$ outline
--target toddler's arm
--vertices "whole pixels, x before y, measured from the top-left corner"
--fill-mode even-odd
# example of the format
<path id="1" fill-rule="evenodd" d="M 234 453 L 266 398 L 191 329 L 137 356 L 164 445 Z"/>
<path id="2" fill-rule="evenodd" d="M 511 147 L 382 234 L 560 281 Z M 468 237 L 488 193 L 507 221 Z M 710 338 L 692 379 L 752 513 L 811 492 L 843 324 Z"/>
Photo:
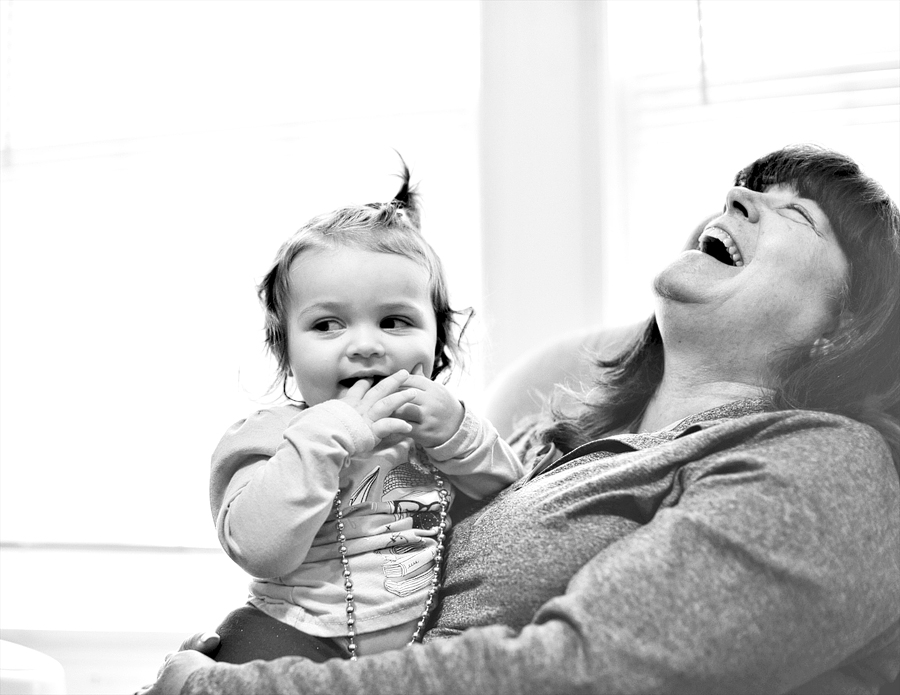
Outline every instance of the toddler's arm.
<path id="1" fill-rule="evenodd" d="M 405 419 L 411 426 L 409 436 L 422 446 L 439 469 L 452 478 L 454 485 L 471 497 L 480 498 L 503 489 L 523 475 L 524 469 L 517 456 L 488 421 L 473 414 L 443 385 L 424 377 L 418 370 L 406 379 L 405 386 L 415 392 L 415 397 L 395 412 L 395 416 Z"/>
<path id="2" fill-rule="evenodd" d="M 408 432 L 410 425 L 390 415 L 414 394 L 398 390 L 407 375 L 404 371 L 370 388 L 368 382 L 357 383 L 342 400 L 331 400 L 301 411 L 294 407 L 263 411 L 237 425 L 228 431 L 213 456 L 210 490 L 211 504 L 221 544 L 231 558 L 251 575 L 261 578 L 279 577 L 296 569 L 303 561 L 315 537 L 331 510 L 342 466 L 352 455 L 370 450 L 383 438 L 391 434 Z"/>

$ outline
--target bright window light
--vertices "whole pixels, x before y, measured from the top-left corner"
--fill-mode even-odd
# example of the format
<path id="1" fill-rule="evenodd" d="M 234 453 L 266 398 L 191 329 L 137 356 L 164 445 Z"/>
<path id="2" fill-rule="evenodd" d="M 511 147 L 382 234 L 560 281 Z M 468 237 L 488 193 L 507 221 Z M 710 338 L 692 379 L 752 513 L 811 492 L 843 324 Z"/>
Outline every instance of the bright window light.
<path id="1" fill-rule="evenodd" d="M 682 245 L 705 214 L 719 210 L 736 171 L 763 154 L 793 143 L 811 142 L 849 154 L 896 199 L 900 200 L 900 19 L 900 3 L 877 0 L 758 2 L 754 0 L 643 0 L 639 2 L 609 1 L 609 55 L 615 100 L 614 149 L 618 165 L 609 199 L 620 208 L 612 213 L 615 258 L 641 259 L 640 264 L 609 264 L 617 296 L 604 298 L 612 323 L 627 322 L 651 309 L 651 278 Z"/>
<path id="2" fill-rule="evenodd" d="M 3 541 L 218 546 L 208 507 L 207 479 L 210 454 L 228 425 L 273 401 L 265 393 L 275 373 L 262 351 L 262 321 L 254 290 L 282 241 L 313 216 L 347 204 L 390 199 L 398 187 L 399 150 L 423 192 L 424 233 L 445 260 L 456 305 L 477 305 L 480 288 L 476 131 L 479 25 L 476 2 L 87 2 L 82 0 L 6 2 L 0 5 L 2 174 L 0 299 L 2 318 L 2 407 L 0 532 Z"/>

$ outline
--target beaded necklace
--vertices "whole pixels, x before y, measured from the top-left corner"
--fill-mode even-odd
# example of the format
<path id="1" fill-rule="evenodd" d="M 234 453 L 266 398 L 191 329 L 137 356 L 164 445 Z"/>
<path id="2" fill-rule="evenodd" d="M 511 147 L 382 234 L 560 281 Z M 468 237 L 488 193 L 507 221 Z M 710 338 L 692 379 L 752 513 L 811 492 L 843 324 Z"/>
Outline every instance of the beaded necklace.
<path id="1" fill-rule="evenodd" d="M 444 547 L 445 533 L 447 526 L 448 493 L 443 479 L 434 467 L 427 464 L 434 479 L 440 502 L 440 508 L 436 551 L 432 573 L 431 583 L 423 612 L 410 641 L 410 645 L 419 641 L 428 617 L 434 605 L 434 599 L 440 585 L 440 576 Z M 346 595 L 347 632 L 350 660 L 357 661 L 356 631 L 355 627 L 353 585 L 345 541 L 342 503 L 339 490 L 335 496 L 333 505 L 336 519 L 337 535 Z"/>

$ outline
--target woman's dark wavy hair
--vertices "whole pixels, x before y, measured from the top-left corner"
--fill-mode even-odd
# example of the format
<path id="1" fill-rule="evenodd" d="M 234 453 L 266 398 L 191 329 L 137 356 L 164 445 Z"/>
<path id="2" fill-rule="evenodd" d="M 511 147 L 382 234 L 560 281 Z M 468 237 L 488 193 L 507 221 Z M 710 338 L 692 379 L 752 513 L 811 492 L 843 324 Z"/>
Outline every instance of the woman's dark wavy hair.
<path id="1" fill-rule="evenodd" d="M 884 190 L 845 155 L 810 145 L 797 145 L 768 154 L 738 172 L 734 184 L 759 192 L 777 184 L 790 185 L 800 196 L 814 200 L 824 211 L 849 264 L 849 274 L 839 305 L 842 320 L 830 337 L 830 350 L 814 350 L 812 345 L 799 346 L 779 356 L 771 405 L 780 409 L 812 409 L 845 415 L 876 428 L 887 441 L 900 471 L 900 211 Z M 554 421 L 541 437 L 567 449 L 617 430 L 634 428 L 663 375 L 663 344 L 655 317 L 651 317 L 638 339 L 619 355 L 609 360 L 597 359 L 597 386 L 581 397 L 576 412 L 553 408 Z"/>
<path id="2" fill-rule="evenodd" d="M 390 202 L 346 207 L 312 219 L 281 246 L 270 269 L 256 290 L 265 314 L 265 344 L 277 362 L 276 385 L 280 383 L 283 394 L 287 397 L 290 374 L 287 339 L 287 321 L 290 296 L 290 267 L 299 254 L 311 250 L 351 248 L 403 256 L 421 265 L 429 274 L 431 299 L 437 326 L 434 366 L 430 378 L 434 379 L 443 374 L 448 377 L 452 366 L 462 358 L 461 340 L 472 310 L 457 311 L 451 308 L 447 281 L 440 258 L 420 233 L 420 199 L 415 187 L 411 186 L 409 169 L 401 158 L 403 183 L 399 191 Z"/>

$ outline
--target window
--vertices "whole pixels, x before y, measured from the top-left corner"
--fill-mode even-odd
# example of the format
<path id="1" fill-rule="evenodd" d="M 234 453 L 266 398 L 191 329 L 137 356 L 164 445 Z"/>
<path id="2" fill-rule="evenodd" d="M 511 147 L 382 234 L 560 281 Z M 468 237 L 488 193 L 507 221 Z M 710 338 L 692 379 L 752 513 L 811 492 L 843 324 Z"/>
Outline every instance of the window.
<path id="1" fill-rule="evenodd" d="M 310 217 L 346 204 L 388 199 L 397 189 L 398 149 L 421 184 L 425 210 L 424 231 L 446 262 L 457 306 L 475 305 L 480 289 L 475 103 L 478 83 L 478 4 L 471 2 L 113 2 L 73 0 L 32 2 L 5 1 L 0 8 L 2 56 L 2 176 L 0 297 L 2 318 L 2 492 L 0 530 L 4 542 L 133 544 L 217 547 L 206 493 L 209 455 L 226 426 L 272 400 L 263 397 L 274 373 L 262 350 L 262 323 L 254 289 L 281 242 Z"/>
<path id="2" fill-rule="evenodd" d="M 614 120 L 609 129 L 614 158 L 610 200 L 620 201 L 618 209 L 609 212 L 610 258 L 640 259 L 643 271 L 626 274 L 610 260 L 606 269 L 622 292 L 603 300 L 611 323 L 633 321 L 637 305 L 650 312 L 650 279 L 680 247 L 704 214 L 720 209 L 734 173 L 760 155 L 795 142 L 812 142 L 849 154 L 898 201 L 900 196 L 900 3 L 875 0 L 805 2 L 801 0 L 775 2 L 688 0 L 608 2 L 608 38 Z M 622 296 L 635 297 L 634 304 L 620 301 Z"/>

